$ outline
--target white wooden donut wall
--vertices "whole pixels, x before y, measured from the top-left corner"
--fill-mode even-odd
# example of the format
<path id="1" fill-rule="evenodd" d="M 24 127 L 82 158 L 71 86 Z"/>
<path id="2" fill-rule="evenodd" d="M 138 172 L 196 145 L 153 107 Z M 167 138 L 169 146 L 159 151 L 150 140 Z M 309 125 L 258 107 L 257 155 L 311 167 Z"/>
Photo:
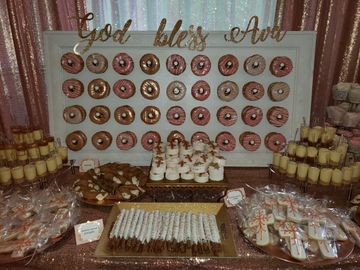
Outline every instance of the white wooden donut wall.
<path id="1" fill-rule="evenodd" d="M 63 54 L 73 51 L 73 46 L 80 40 L 76 32 L 45 32 L 46 79 L 47 83 L 50 126 L 51 133 L 65 142 L 66 135 L 75 130 L 82 130 L 87 135 L 87 144 L 80 152 L 69 151 L 70 158 L 78 160 L 85 158 L 98 158 L 102 162 L 116 161 L 127 162 L 138 165 L 149 165 L 152 154 L 144 149 L 141 144 L 142 135 L 148 131 L 157 131 L 165 142 L 171 130 L 177 130 L 183 133 L 188 141 L 196 131 L 206 132 L 213 141 L 219 132 L 230 131 L 236 139 L 236 149 L 230 152 L 223 152 L 229 166 L 264 166 L 271 161 L 272 152 L 265 147 L 265 136 L 270 132 L 281 132 L 288 140 L 293 138 L 304 116 L 308 121 L 310 114 L 316 33 L 312 32 L 288 32 L 281 42 L 270 39 L 252 46 L 249 35 L 243 42 L 237 44 L 223 40 L 225 32 L 210 32 L 205 50 L 201 52 L 185 48 L 153 47 L 155 32 L 130 32 L 131 38 L 123 46 L 110 39 L 105 42 L 95 42 L 88 52 L 81 56 L 85 62 L 89 54 L 100 53 L 107 57 L 108 67 L 105 73 L 99 74 L 91 73 L 85 65 L 79 74 L 70 74 L 61 67 L 60 60 Z M 293 71 L 285 77 L 276 77 L 271 74 L 269 67 L 272 59 L 277 56 L 287 56 L 293 61 Z M 109 82 L 111 89 L 109 96 L 103 99 L 93 99 L 88 95 L 87 86 L 90 81 L 99 77 Z M 120 75 L 112 68 L 112 60 L 119 52 L 126 52 L 134 59 L 134 70 L 128 75 Z M 250 76 L 244 69 L 243 64 L 246 59 L 255 54 L 261 54 L 266 60 L 266 69 L 261 75 Z M 67 124 L 63 118 L 63 111 L 65 107 L 78 104 L 84 107 L 87 113 L 86 120 L 79 124 Z M 225 54 L 233 54 L 239 61 L 239 70 L 233 76 L 223 76 L 218 69 L 218 59 Z M 273 106 L 281 106 L 287 108 L 289 115 L 287 123 L 279 128 L 269 124 L 265 113 Z M 235 81 L 239 87 L 239 94 L 234 100 L 227 102 L 220 100 L 217 95 L 217 86 L 227 80 Z M 128 99 L 121 99 L 112 91 L 112 87 L 118 79 L 129 79 L 136 85 L 136 94 Z M 241 117 L 242 109 L 248 105 L 260 107 L 263 112 L 263 119 L 256 127 L 246 126 Z M 290 87 L 290 94 L 284 101 L 273 102 L 267 94 L 268 86 L 274 82 L 286 82 Z M 239 135 L 246 131 L 252 131 L 260 135 L 262 141 L 259 149 L 253 153 L 244 149 L 239 142 Z M 251 80 L 263 84 L 265 94 L 260 100 L 252 101 L 245 99 L 242 93 L 242 86 Z M 211 70 L 207 75 L 198 77 L 191 70 L 191 60 L 198 54 L 207 55 L 211 61 Z M 101 126 L 89 121 L 89 110 L 96 105 L 105 105 L 111 110 L 111 119 Z M 62 88 L 63 81 L 72 78 L 79 79 L 84 85 L 84 92 L 80 97 L 71 99 L 64 95 Z M 186 59 L 186 70 L 178 76 L 172 75 L 166 68 L 166 58 L 175 52 Z M 160 70 L 153 75 L 147 75 L 141 69 L 139 63 L 141 57 L 148 53 L 156 54 L 160 61 Z M 114 110 L 121 105 L 130 105 L 135 111 L 135 121 L 129 125 L 120 125 L 114 118 Z M 224 126 L 217 120 L 216 113 L 221 106 L 229 106 L 236 110 L 238 117 L 237 122 L 231 126 Z M 153 100 L 145 99 L 140 92 L 140 85 L 146 79 L 153 79 L 160 84 L 160 96 Z M 132 131 L 137 135 L 137 144 L 131 150 L 119 150 L 116 144 L 116 138 L 119 132 Z M 169 83 L 176 80 L 185 83 L 187 90 L 185 97 L 179 101 L 172 101 L 167 97 L 166 90 Z M 103 151 L 98 150 L 92 145 L 91 138 L 94 133 L 103 130 L 110 132 L 113 138 L 111 146 Z M 197 101 L 191 94 L 191 87 L 197 80 L 206 80 L 211 88 L 211 95 L 204 101 Z M 200 127 L 192 122 L 190 113 L 193 107 L 202 106 L 208 108 L 211 113 L 210 123 Z M 140 112 L 148 105 L 157 106 L 161 112 L 160 121 L 154 125 L 147 125 L 140 119 Z M 184 124 L 177 126 L 171 125 L 166 118 L 167 110 L 173 106 L 180 106 L 187 112 Z"/>

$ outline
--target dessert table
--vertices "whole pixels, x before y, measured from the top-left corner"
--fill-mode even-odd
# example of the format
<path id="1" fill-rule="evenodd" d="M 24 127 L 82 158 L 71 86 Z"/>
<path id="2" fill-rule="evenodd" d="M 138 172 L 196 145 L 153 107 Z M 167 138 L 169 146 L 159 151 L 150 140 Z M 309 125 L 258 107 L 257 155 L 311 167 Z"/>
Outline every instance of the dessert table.
<path id="1" fill-rule="evenodd" d="M 110 259 L 93 257 L 97 242 L 77 246 L 75 243 L 75 236 L 73 231 L 69 232 L 63 240 L 48 249 L 43 253 L 36 256 L 29 261 L 24 260 L 19 262 L 0 266 L 1 269 L 271 269 L 304 269 L 303 267 L 285 262 L 259 251 L 244 240 L 239 233 L 236 223 L 236 217 L 234 209 L 228 209 L 232 222 L 233 236 L 235 241 L 238 257 L 229 259 L 213 258 L 215 259 L 183 258 L 170 259 L 164 258 L 112 258 Z M 270 178 L 267 168 L 231 168 L 227 168 L 225 173 L 229 184 L 229 188 L 244 187 L 246 183 L 254 187 L 272 183 L 278 183 L 278 179 Z M 103 218 L 104 225 L 112 207 L 94 206 L 80 203 L 80 217 L 78 223 Z M 359 267 L 360 257 L 360 252 L 359 248 L 355 247 L 354 251 L 348 258 L 337 264 L 316 269 L 354 269 Z M 71 175 L 70 170 L 65 176 L 58 180 L 59 185 L 69 186 L 73 183 L 75 175 Z M 142 202 L 152 201 L 151 196 L 146 195 L 141 198 Z M 346 200 L 339 197 L 338 205 L 346 206 Z M 246 192 L 250 193 L 252 189 L 246 188 Z"/>

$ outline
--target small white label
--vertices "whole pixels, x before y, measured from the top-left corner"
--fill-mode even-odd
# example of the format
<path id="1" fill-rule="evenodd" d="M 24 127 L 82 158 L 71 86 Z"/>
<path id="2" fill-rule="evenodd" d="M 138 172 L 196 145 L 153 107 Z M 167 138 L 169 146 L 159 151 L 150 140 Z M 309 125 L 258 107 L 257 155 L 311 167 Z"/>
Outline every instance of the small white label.
<path id="1" fill-rule="evenodd" d="M 80 160 L 80 166 L 79 171 L 82 172 L 86 172 L 91 169 L 95 169 L 95 168 L 99 167 L 100 164 L 98 159 L 83 159 L 85 160 Z"/>
<path id="2" fill-rule="evenodd" d="M 104 220 L 101 219 L 93 221 L 89 221 L 74 226 L 76 242 L 77 245 L 93 242 L 99 240 L 103 230 L 103 221 Z"/>
<path id="3" fill-rule="evenodd" d="M 228 190 L 226 195 L 224 198 L 225 205 L 228 207 L 233 207 L 235 206 L 246 197 L 244 188 L 240 188 L 236 189 Z"/>

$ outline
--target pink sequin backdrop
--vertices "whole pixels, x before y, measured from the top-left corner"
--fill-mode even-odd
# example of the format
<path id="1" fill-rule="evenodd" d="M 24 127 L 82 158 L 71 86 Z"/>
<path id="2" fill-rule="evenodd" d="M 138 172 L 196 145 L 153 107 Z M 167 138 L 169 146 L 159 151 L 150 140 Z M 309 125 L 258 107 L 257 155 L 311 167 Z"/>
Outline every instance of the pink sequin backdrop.
<path id="1" fill-rule="evenodd" d="M 77 14 L 84 14 L 85 8 L 85 0 L 33 0 L 29 1 L 19 0 L 1 0 L 0 3 L 0 140 L 4 140 L 5 137 L 10 135 L 9 127 L 13 125 L 26 125 L 39 126 L 48 131 L 48 121 L 47 94 L 45 83 L 43 31 L 48 30 L 77 30 L 77 21 L 75 18 Z"/>

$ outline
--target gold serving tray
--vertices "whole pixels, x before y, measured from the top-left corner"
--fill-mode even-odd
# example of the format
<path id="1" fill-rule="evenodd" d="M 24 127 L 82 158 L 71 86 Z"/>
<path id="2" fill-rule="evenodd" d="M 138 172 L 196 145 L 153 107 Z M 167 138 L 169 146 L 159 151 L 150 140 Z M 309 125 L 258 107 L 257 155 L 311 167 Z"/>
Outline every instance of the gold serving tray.
<path id="1" fill-rule="evenodd" d="M 181 257 L 186 258 L 191 257 L 214 258 L 212 257 L 221 258 L 237 257 L 237 255 L 233 239 L 229 218 L 224 203 L 139 203 L 136 202 L 132 203 L 115 203 L 108 218 L 103 232 L 95 252 L 95 257 L 152 257 L 156 258 L 163 257 L 169 258 L 174 257 L 179 258 Z M 147 211 L 161 210 L 162 211 L 190 211 L 194 213 L 204 213 L 216 215 L 217 224 L 220 231 L 222 245 L 222 249 L 217 256 L 210 254 L 202 254 L 195 256 L 192 255 L 190 249 L 185 253 L 168 252 L 166 249 L 161 253 L 143 252 L 139 253 L 131 251 L 122 250 L 118 251 L 113 251 L 109 249 L 109 240 L 108 236 L 110 232 L 112 225 L 114 222 L 121 209 L 129 209 L 132 208 L 141 208 Z"/>

